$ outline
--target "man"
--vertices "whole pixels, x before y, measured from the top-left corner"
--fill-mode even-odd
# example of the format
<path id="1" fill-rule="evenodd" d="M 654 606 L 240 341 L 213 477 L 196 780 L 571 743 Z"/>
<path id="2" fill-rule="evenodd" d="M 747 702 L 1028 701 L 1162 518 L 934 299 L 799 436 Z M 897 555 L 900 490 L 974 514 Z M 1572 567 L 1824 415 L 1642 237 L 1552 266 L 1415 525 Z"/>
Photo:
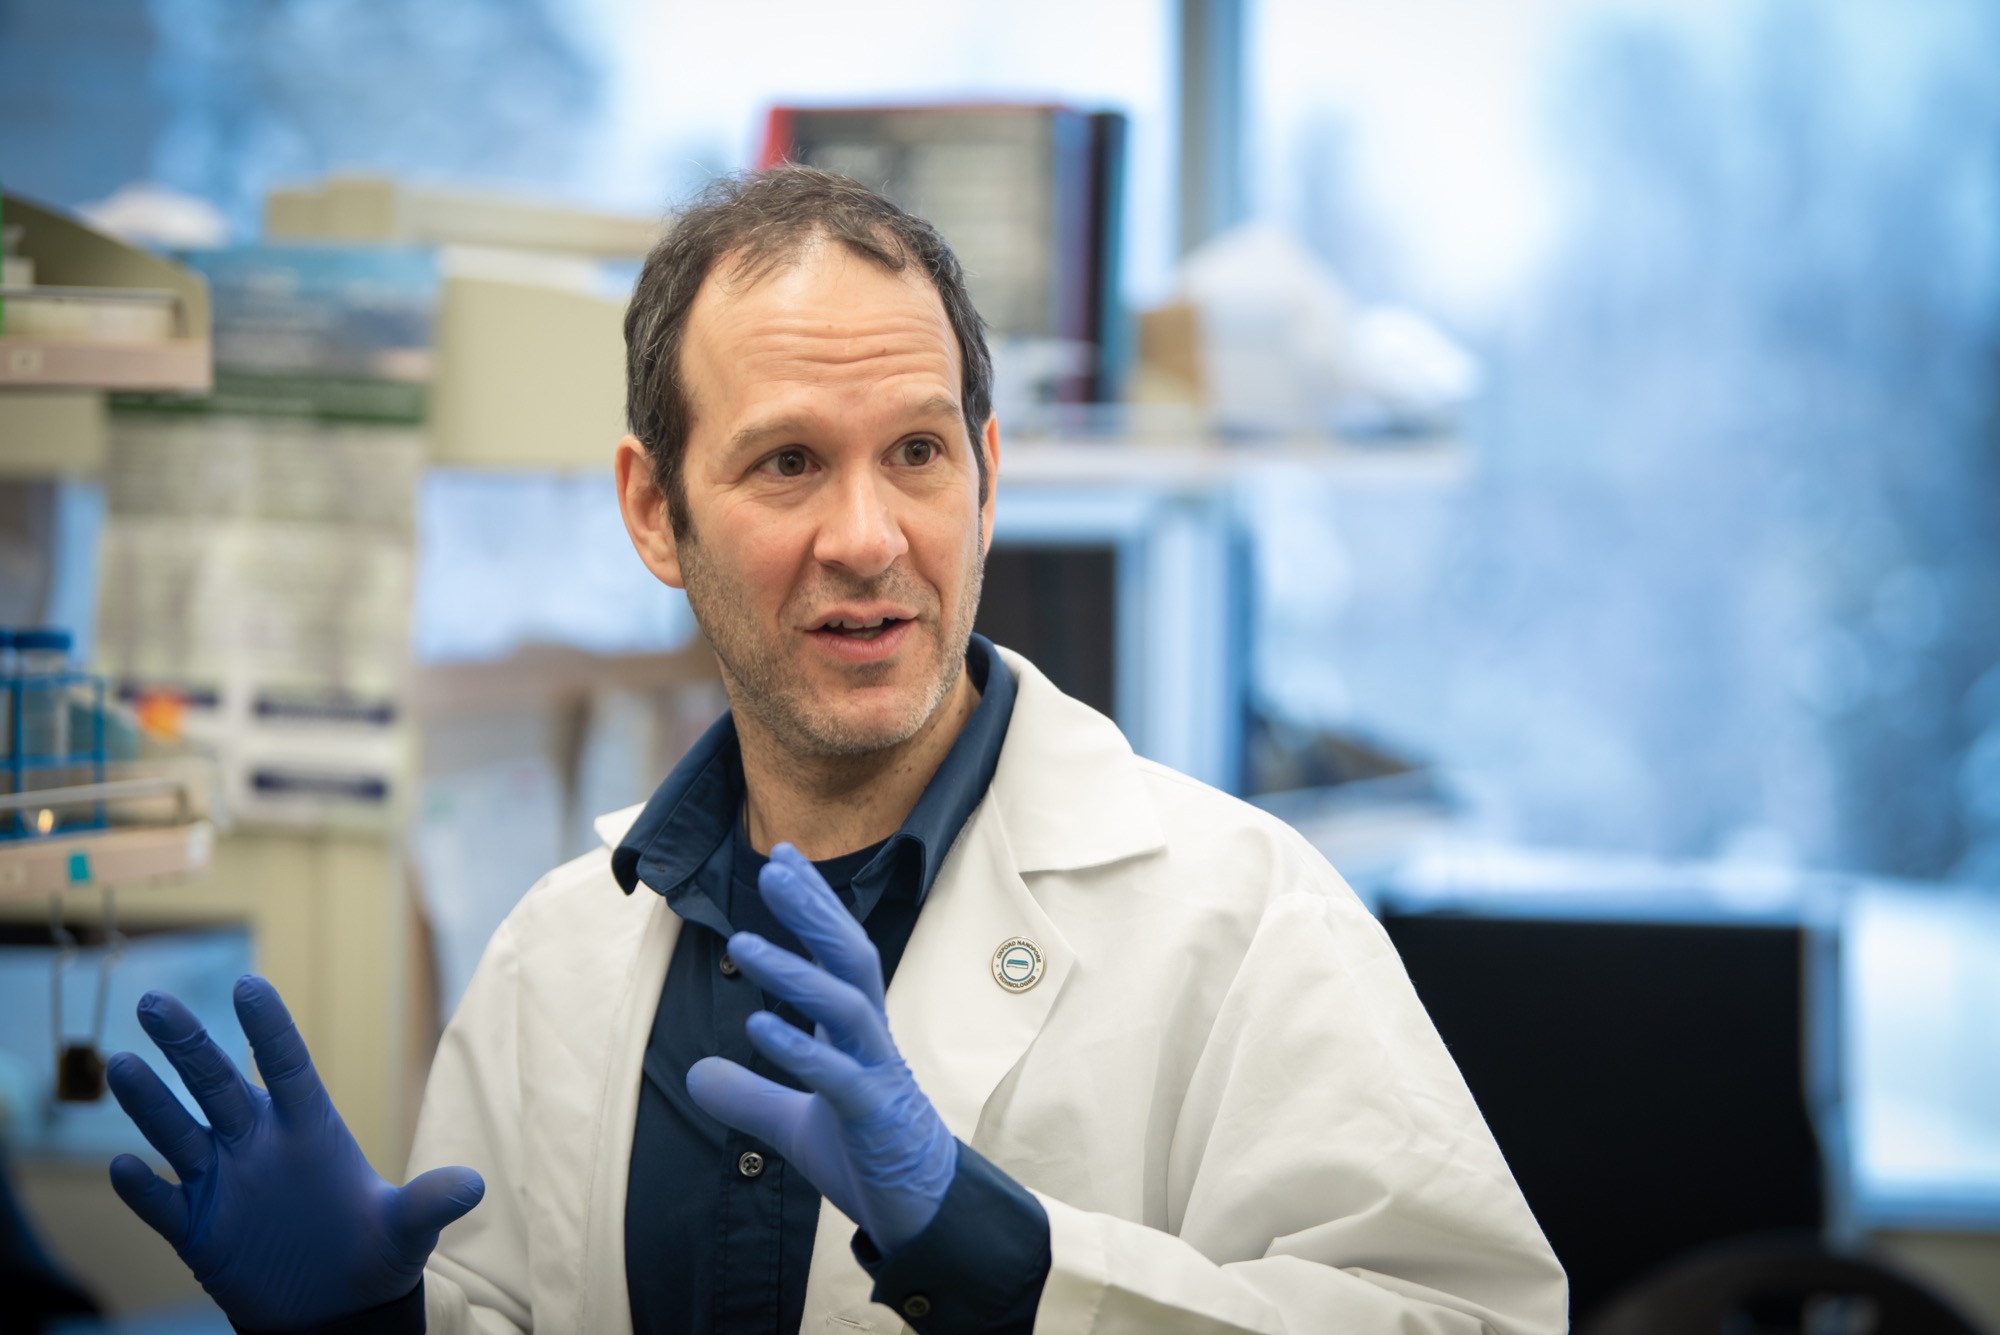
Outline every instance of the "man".
<path id="1" fill-rule="evenodd" d="M 719 187 L 648 258 L 627 321 L 631 431 L 616 453 L 620 501 L 637 553 L 664 583 L 683 588 L 720 661 L 732 709 L 644 805 L 599 822 L 607 847 L 549 874 L 498 930 L 435 1059 L 406 1188 L 381 1183 L 354 1150 L 274 992 L 247 978 L 237 1005 L 270 1093 L 250 1088 L 171 998 L 148 997 L 140 1017 L 209 1113 L 212 1131 L 185 1115 L 137 1057 L 113 1059 L 113 1089 L 184 1182 L 171 1187 L 129 1156 L 112 1165 L 117 1190 L 177 1247 L 240 1329 L 563 1331 L 828 1330 L 1553 1331 L 1565 1323 L 1564 1280 L 1383 934 L 1323 860 L 1282 824 L 1133 753 L 1109 721 L 1062 695 L 1026 661 L 971 635 L 1000 459 L 987 353 L 955 259 L 930 227 L 848 180 L 786 167 Z"/>

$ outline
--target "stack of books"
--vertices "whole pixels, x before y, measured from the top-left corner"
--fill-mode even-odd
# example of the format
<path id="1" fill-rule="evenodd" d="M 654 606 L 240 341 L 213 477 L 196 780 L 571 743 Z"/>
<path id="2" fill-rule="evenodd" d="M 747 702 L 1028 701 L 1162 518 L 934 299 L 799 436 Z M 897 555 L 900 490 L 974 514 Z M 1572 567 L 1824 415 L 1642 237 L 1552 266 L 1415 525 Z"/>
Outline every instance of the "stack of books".
<path id="1" fill-rule="evenodd" d="M 1078 402 L 1115 399 L 1126 351 L 1118 293 L 1126 118 L 1115 112 L 1090 113 L 1047 105 L 960 104 L 954 105 L 818 109 L 782 106 L 770 112 L 762 164 L 795 161 L 853 177 L 935 224 L 965 266 L 974 303 L 993 330 L 997 354 L 1037 382 L 1025 392 L 1043 401 Z"/>

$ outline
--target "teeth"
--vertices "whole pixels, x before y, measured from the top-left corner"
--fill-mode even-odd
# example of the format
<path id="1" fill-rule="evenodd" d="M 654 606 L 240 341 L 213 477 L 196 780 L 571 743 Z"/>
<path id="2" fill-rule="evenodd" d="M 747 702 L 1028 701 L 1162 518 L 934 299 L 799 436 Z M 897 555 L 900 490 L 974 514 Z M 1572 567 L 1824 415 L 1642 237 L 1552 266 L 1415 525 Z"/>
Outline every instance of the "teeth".
<path id="1" fill-rule="evenodd" d="M 853 630 L 875 629 L 883 625 L 887 618 L 879 618 L 869 621 L 861 621 L 845 619 L 834 619 L 826 623 L 829 629 Z"/>

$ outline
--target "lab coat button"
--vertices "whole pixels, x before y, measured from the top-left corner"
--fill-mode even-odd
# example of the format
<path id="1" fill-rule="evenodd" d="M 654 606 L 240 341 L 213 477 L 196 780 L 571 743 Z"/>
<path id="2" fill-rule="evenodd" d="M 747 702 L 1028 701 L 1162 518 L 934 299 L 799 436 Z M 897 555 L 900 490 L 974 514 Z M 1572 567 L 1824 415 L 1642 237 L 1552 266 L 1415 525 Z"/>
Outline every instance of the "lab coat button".
<path id="1" fill-rule="evenodd" d="M 723 976 L 732 978 L 738 975 L 739 968 L 731 956 L 726 951 L 721 958 L 719 967 Z"/>
<path id="2" fill-rule="evenodd" d="M 740 1156 L 737 1162 L 738 1171 L 745 1179 L 755 1179 L 761 1175 L 765 1167 L 765 1160 L 759 1152 L 747 1151 Z"/>
<path id="3" fill-rule="evenodd" d="M 1026 992 L 1038 983 L 1044 972 L 1044 956 L 1039 946 L 1025 937 L 1014 937 L 1003 941 L 993 955 L 992 970 L 995 981 L 1006 990 L 1016 993 Z"/>
<path id="4" fill-rule="evenodd" d="M 932 1304 L 928 1297 L 922 1294 L 915 1294 L 908 1297 L 902 1304 L 902 1310 L 905 1316 L 914 1320 L 927 1316 L 932 1311 Z"/>

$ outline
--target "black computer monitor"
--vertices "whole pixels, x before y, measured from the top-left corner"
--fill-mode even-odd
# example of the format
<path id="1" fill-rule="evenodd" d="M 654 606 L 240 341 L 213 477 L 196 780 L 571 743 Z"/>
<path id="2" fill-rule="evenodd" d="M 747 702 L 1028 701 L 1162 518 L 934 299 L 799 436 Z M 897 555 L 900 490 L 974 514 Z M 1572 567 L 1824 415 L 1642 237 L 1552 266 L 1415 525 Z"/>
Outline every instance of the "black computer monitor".
<path id="1" fill-rule="evenodd" d="M 1113 543 L 1080 541 L 1068 543 L 996 543 L 987 556 L 982 596 L 975 623 L 979 633 L 1028 657 L 1062 690 L 1110 717 L 1117 717 L 1117 552 Z"/>
<path id="2" fill-rule="evenodd" d="M 1774 1230 L 1820 1230 L 1824 1217 L 1822 1161 L 1807 1106 L 1805 1078 L 1805 932 L 1796 926 L 1553 920 L 1388 911 L 1383 922 L 1571 1282 L 1572 1312 L 1579 1320 L 1624 1285 L 1684 1252 L 1724 1237 Z"/>

